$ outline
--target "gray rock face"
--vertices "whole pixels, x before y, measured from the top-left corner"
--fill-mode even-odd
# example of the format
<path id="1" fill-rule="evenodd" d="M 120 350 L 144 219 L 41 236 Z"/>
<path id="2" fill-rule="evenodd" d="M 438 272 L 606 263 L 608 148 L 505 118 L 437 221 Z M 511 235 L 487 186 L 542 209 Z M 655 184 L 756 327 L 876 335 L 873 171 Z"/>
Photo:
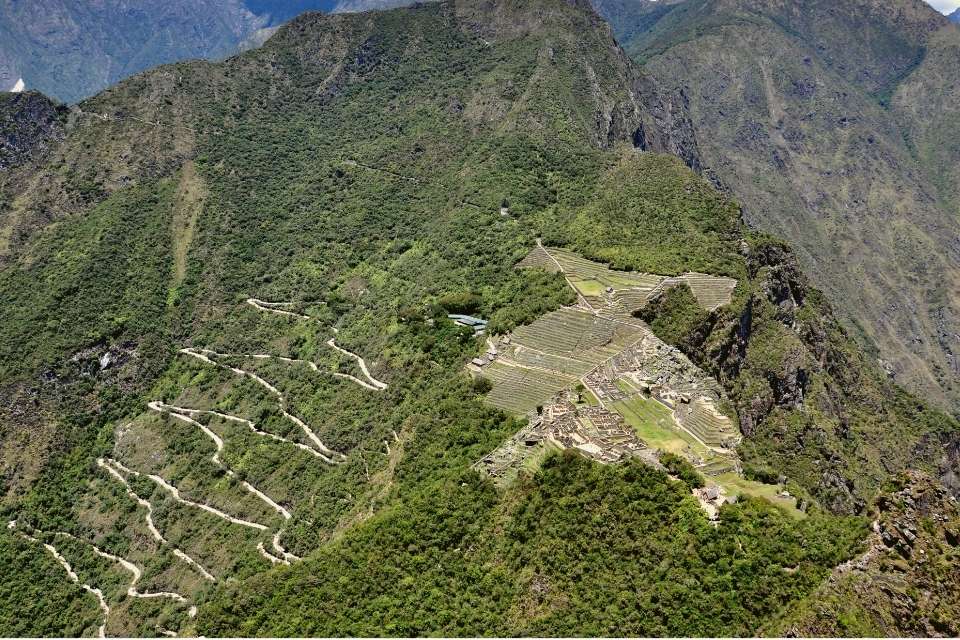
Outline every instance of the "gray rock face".
<path id="1" fill-rule="evenodd" d="M 805 272 L 839 310 L 848 331 L 885 361 L 885 369 L 903 386 L 922 393 L 943 408 L 955 411 L 960 404 L 960 295 L 960 251 L 955 230 L 957 205 L 960 200 L 960 145 L 953 143 L 958 119 L 958 59 L 960 32 L 927 3 L 910 0 L 811 0 L 803 3 L 768 0 L 725 0 L 677 5 L 652 28 L 650 22 L 657 13 L 637 14 L 645 3 L 620 0 L 593 0 L 609 19 L 634 20 L 614 27 L 614 32 L 636 35 L 623 44 L 664 92 L 674 89 L 687 97 L 691 132 L 705 176 L 725 186 L 741 205 L 747 224 L 790 241 Z M 770 54 L 759 61 L 756 50 Z M 670 5 L 655 3 L 662 12 Z"/>
<path id="2" fill-rule="evenodd" d="M 34 92 L 0 94 L 0 170 L 19 165 L 63 137 L 63 126 L 67 111 L 64 107 L 56 104 L 41 94 Z"/>

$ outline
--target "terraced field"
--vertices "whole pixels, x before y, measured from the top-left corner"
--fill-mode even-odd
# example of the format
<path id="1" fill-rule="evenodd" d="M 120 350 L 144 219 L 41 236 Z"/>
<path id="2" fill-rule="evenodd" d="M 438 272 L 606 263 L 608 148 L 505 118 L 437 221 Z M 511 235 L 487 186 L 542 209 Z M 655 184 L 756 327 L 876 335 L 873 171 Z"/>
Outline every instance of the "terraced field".
<path id="1" fill-rule="evenodd" d="M 491 380 L 494 386 L 487 399 L 497 407 L 516 413 L 524 413 L 544 403 L 561 390 L 574 386 L 580 378 L 601 364 L 648 334 L 649 330 L 637 321 L 624 322 L 598 316 L 576 308 L 565 308 L 545 315 L 530 325 L 518 328 L 511 336 L 510 343 L 499 347 L 500 352 L 497 360 L 482 369 L 481 374 Z"/>
<path id="2" fill-rule="evenodd" d="M 725 447 L 728 441 L 735 438 L 738 434 L 730 418 L 721 414 L 713 407 L 700 398 L 696 398 L 687 408 L 678 408 L 677 417 L 683 427 L 710 447 Z"/>
<path id="3" fill-rule="evenodd" d="M 491 363 L 473 369 L 494 384 L 487 401 L 504 410 L 524 414 L 555 400 L 558 393 L 583 383 L 586 388 L 584 394 L 606 409 L 620 414 L 648 448 L 684 456 L 731 497 L 743 493 L 774 499 L 779 506 L 796 511 L 790 500 L 777 497 L 778 488 L 746 481 L 739 474 L 740 464 L 734 448 L 741 438 L 735 423 L 716 409 L 723 395 L 720 385 L 675 348 L 660 341 L 647 326 L 630 314 L 663 289 L 687 283 L 703 308 L 712 309 L 729 302 L 737 281 L 693 272 L 675 277 L 619 272 L 565 250 L 538 246 L 517 266 L 563 273 L 581 298 L 579 306 L 551 312 L 494 344 Z M 530 452 L 519 435 L 509 442 L 478 464 L 501 480 L 514 476 Z"/>
<path id="4" fill-rule="evenodd" d="M 548 400 L 560 391 L 576 384 L 576 377 L 539 369 L 532 369 L 509 365 L 502 362 L 495 362 L 484 368 L 483 375 L 493 382 L 493 389 L 486 398 L 490 403 L 505 410 L 519 414 L 527 413 Z"/>
<path id="5" fill-rule="evenodd" d="M 638 322 L 620 322 L 577 309 L 567 308 L 549 313 L 531 324 L 517 329 L 512 336 L 512 342 L 546 353 L 569 357 L 596 365 L 619 352 L 649 333 L 648 329 Z"/>
<path id="6" fill-rule="evenodd" d="M 699 273 L 689 273 L 673 277 L 635 272 L 615 271 L 603 264 L 586 259 L 571 251 L 538 245 L 527 257 L 518 264 L 518 268 L 543 268 L 549 271 L 565 273 L 570 283 L 591 307 L 603 314 L 615 317 L 628 317 L 636 310 L 644 306 L 650 298 L 667 288 L 683 283 L 688 284 L 700 304 L 709 311 L 730 302 L 737 283 L 734 279 Z"/>
<path id="7" fill-rule="evenodd" d="M 686 283 L 690 288 L 700 304 L 708 310 L 713 310 L 731 302 L 733 292 L 738 282 L 734 279 L 698 273 L 689 273 L 680 276 L 679 280 Z"/>

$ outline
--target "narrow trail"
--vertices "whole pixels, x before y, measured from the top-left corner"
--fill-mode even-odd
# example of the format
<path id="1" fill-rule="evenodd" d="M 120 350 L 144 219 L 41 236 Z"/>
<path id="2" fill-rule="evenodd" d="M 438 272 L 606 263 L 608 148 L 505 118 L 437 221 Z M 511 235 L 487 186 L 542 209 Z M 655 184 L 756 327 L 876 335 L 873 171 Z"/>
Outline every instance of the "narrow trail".
<path id="1" fill-rule="evenodd" d="M 103 550 L 93 543 L 66 532 L 56 531 L 49 534 L 66 538 L 87 546 L 97 555 L 120 565 L 133 576 L 126 592 L 129 597 L 143 599 L 169 598 L 180 603 L 185 603 L 189 601 L 182 595 L 175 592 L 140 592 L 135 587 L 142 577 L 142 570 L 134 563 L 126 559 Z M 42 535 L 47 532 L 33 530 L 33 533 Z"/>
<path id="2" fill-rule="evenodd" d="M 283 307 L 291 307 L 295 303 L 283 302 L 270 302 L 264 301 L 254 298 L 247 298 L 246 303 L 260 310 L 298 318 L 305 319 L 310 319 L 310 316 L 286 310 Z"/>
<path id="3" fill-rule="evenodd" d="M 96 463 L 124 486 L 128 495 L 146 510 L 145 519 L 147 526 L 155 540 L 165 546 L 170 548 L 175 556 L 182 560 L 194 569 L 210 582 L 215 582 L 217 578 L 187 554 L 167 541 L 154 524 L 152 516 L 153 512 L 152 504 L 135 493 L 121 470 L 126 471 L 125 467 L 113 460 L 108 461 L 99 457 Z"/>
<path id="4" fill-rule="evenodd" d="M 350 159 L 344 159 L 343 164 L 353 167 L 358 167 L 392 176 L 404 180 L 419 184 L 420 180 L 414 177 L 404 175 L 390 170 L 377 167 L 354 160 Z"/>
<path id="5" fill-rule="evenodd" d="M 215 410 L 198 410 L 169 405 L 161 403 L 164 408 L 171 411 L 191 416 L 202 415 L 210 415 L 218 417 L 222 419 L 244 425 L 259 436 L 269 438 L 273 440 L 294 446 L 314 456 L 332 464 L 334 463 L 331 459 L 310 446 L 290 440 L 281 436 L 258 429 L 253 421 L 220 412 Z"/>
<path id="6" fill-rule="evenodd" d="M 171 129 L 179 126 L 194 133 L 198 130 L 181 122 L 177 122 L 172 125 L 164 123 L 160 121 L 151 121 L 135 116 L 119 116 L 88 111 L 84 111 L 78 107 L 75 112 L 82 116 L 88 116 L 96 118 L 106 122 L 110 121 L 119 122 L 130 120 L 154 127 L 166 129 Z"/>
<path id="7" fill-rule="evenodd" d="M 257 548 L 258 552 L 265 558 L 273 564 L 282 564 L 290 567 L 291 562 L 284 558 L 278 557 L 272 554 L 265 549 L 263 542 L 259 542 Z"/>
<path id="8" fill-rule="evenodd" d="M 187 415 L 179 413 L 160 402 L 155 401 L 148 404 L 150 409 L 159 413 L 168 413 L 172 417 L 181 421 L 199 428 L 214 442 L 216 450 L 211 459 L 216 465 L 220 466 L 229 477 L 237 479 L 247 491 L 261 500 L 286 520 L 291 519 L 291 514 L 283 507 L 245 480 L 239 480 L 236 474 L 220 457 L 225 445 L 221 437 L 206 426 Z"/>
<path id="9" fill-rule="evenodd" d="M 237 479 L 247 491 L 258 498 L 279 514 L 286 521 L 291 520 L 292 515 L 288 510 L 261 491 L 245 480 L 240 480 L 237 475 L 220 457 L 225 445 L 223 439 L 210 429 L 186 414 L 178 413 L 174 408 L 159 402 L 155 401 L 148 404 L 149 409 L 162 413 L 166 412 L 176 419 L 200 428 L 214 443 L 216 450 L 211 457 L 212 461 L 224 470 L 229 477 Z M 274 550 L 283 558 L 289 561 L 299 560 L 299 557 L 289 552 L 282 546 L 280 539 L 283 533 L 283 529 L 279 529 L 274 535 L 271 540 Z M 262 527 L 253 523 L 246 523 L 246 527 L 253 525 L 257 528 Z M 263 527 L 264 531 L 268 527 Z"/>
<path id="10" fill-rule="evenodd" d="M 363 385 L 378 391 L 382 391 L 388 388 L 387 384 L 374 378 L 369 371 L 365 361 L 361 356 L 342 348 L 335 343 L 335 338 L 331 338 L 326 344 L 340 353 L 354 359 L 358 364 L 365 377 L 369 380 L 370 385 Z"/>
<path id="11" fill-rule="evenodd" d="M 278 399 L 283 415 L 296 424 L 317 447 L 322 455 L 320 457 L 329 463 L 336 464 L 334 457 L 345 460 L 346 456 L 327 447 L 307 424 L 287 411 L 288 402 L 282 392 L 257 374 L 218 362 L 211 357 L 228 357 L 232 356 L 252 357 L 258 359 L 265 359 L 274 357 L 261 354 L 250 355 L 234 354 L 223 354 L 207 349 L 184 348 L 180 350 L 180 353 L 196 358 L 208 364 L 229 370 L 238 375 L 250 378 L 265 388 Z M 295 362 L 291 358 L 284 361 Z M 316 369 L 316 365 L 312 366 Z"/>
<path id="12" fill-rule="evenodd" d="M 268 530 L 268 526 L 254 522 L 241 519 L 230 515 L 216 508 L 206 504 L 193 501 L 182 497 L 179 490 L 159 476 L 153 475 L 147 475 L 153 482 L 171 494 L 174 500 L 182 504 L 203 510 L 217 517 L 230 523 L 262 531 Z"/>
<path id="13" fill-rule="evenodd" d="M 35 537 L 21 531 L 17 531 L 23 538 L 33 543 L 40 544 L 55 558 L 65 571 L 68 577 L 71 581 L 96 597 L 100 608 L 103 613 L 103 618 L 101 623 L 98 628 L 98 637 L 102 638 L 106 637 L 105 629 L 111 610 L 101 590 L 88 584 L 82 582 L 69 563 L 52 544 L 42 542 Z M 15 521 L 10 521 L 8 524 L 8 530 L 16 530 L 17 526 Z"/>
<path id="14" fill-rule="evenodd" d="M 333 337 L 325 344 L 340 353 L 355 360 L 368 382 L 362 381 L 354 376 L 337 372 L 332 372 L 335 376 L 353 381 L 363 387 L 373 391 L 383 391 L 389 388 L 388 384 L 374 378 L 368 368 L 364 358 L 337 345 Z M 284 307 L 291 307 L 295 303 L 285 302 L 266 302 L 253 298 L 248 298 L 246 302 L 255 308 L 262 311 L 305 319 L 312 319 L 310 316 L 285 310 Z M 306 363 L 315 371 L 320 371 L 314 363 L 305 361 L 280 358 L 288 361 Z M 337 329 L 333 328 L 334 333 L 337 333 Z"/>

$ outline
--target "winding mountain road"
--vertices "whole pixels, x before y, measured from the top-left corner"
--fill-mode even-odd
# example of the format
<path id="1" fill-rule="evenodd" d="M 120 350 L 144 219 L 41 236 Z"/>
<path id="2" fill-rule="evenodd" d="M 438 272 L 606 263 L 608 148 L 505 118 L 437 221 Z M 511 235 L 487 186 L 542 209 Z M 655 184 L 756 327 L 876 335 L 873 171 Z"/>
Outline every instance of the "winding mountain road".
<path id="1" fill-rule="evenodd" d="M 320 457 L 330 464 L 337 464 L 331 457 L 346 458 L 343 454 L 334 451 L 328 448 L 308 425 L 287 411 L 288 402 L 282 392 L 267 381 L 253 372 L 223 364 L 213 359 L 215 357 L 249 357 L 259 359 L 264 359 L 274 357 L 261 354 L 223 354 L 207 349 L 200 349 L 186 348 L 180 350 L 180 353 L 196 358 L 208 364 L 229 370 L 238 375 L 250 378 L 265 388 L 278 399 L 284 416 L 294 422 L 317 447 L 322 455 Z M 290 359 L 283 359 L 287 361 L 294 362 Z"/>
<path id="2" fill-rule="evenodd" d="M 68 577 L 71 581 L 96 597 L 99 606 L 103 614 L 103 619 L 98 628 L 98 637 L 102 638 L 106 637 L 105 629 L 111 610 L 101 590 L 88 584 L 82 582 L 69 563 L 63 555 L 51 544 L 42 542 L 35 537 L 21 531 L 17 531 L 21 536 L 32 543 L 40 544 L 53 556 L 66 572 Z M 16 521 L 10 521 L 8 524 L 8 529 L 13 530 L 17 529 Z"/>
<path id="3" fill-rule="evenodd" d="M 333 372 L 335 376 L 350 380 L 370 390 L 381 391 L 388 389 L 389 385 L 373 377 L 368 368 L 366 361 L 360 356 L 337 345 L 334 338 L 330 338 L 325 344 L 338 352 L 356 361 L 367 380 L 366 382 L 348 374 Z M 303 319 L 314 319 L 308 315 L 292 312 L 285 309 L 295 305 L 290 302 L 267 302 L 254 298 L 248 298 L 246 302 L 258 310 Z M 314 363 L 308 363 L 315 371 L 320 371 Z M 297 360 L 284 359 L 293 362 L 306 362 Z"/>
<path id="4" fill-rule="evenodd" d="M 128 495 L 146 510 L 145 521 L 149 530 L 156 541 L 170 548 L 174 555 L 182 560 L 194 569 L 210 582 L 216 582 L 215 576 L 187 554 L 167 541 L 157 528 L 153 520 L 153 504 L 142 498 L 134 491 L 121 471 L 133 473 L 117 461 L 98 458 L 97 463 L 100 467 L 105 469 L 110 475 L 123 484 Z"/>

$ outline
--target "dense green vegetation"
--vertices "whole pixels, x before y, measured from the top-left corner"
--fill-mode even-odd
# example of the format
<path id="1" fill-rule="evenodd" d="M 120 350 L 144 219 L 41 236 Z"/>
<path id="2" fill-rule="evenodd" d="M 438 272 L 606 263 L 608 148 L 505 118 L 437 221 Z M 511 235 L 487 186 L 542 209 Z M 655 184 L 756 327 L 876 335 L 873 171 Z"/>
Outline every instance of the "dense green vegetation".
<path id="1" fill-rule="evenodd" d="M 953 418 L 914 399 L 884 376 L 843 331 L 821 294 L 809 286 L 785 244 L 761 235 L 750 235 L 747 265 L 749 277 L 739 285 L 732 304 L 705 315 L 683 288 L 673 288 L 639 313 L 662 338 L 678 346 L 725 385 L 746 437 L 739 451 L 751 478 L 785 479 L 797 492 L 836 512 L 861 511 L 894 469 L 913 467 L 946 474 L 943 458 L 937 449 L 960 433 L 960 427 Z"/>
<path id="2" fill-rule="evenodd" d="M 660 455 L 660 461 L 668 471 L 691 489 L 702 488 L 705 484 L 703 477 L 696 470 L 686 459 L 671 452 L 666 452 Z"/>
<path id="3" fill-rule="evenodd" d="M 798 524 L 767 503 L 750 499 L 724 508 L 720 528 L 710 526 L 682 484 L 668 481 L 664 474 L 636 463 L 611 468 L 590 463 L 575 454 L 549 456 L 536 476 L 514 487 L 501 500 L 476 474 L 452 473 L 404 494 L 402 501 L 360 531 L 354 532 L 301 566 L 218 594 L 200 621 L 199 630 L 207 634 L 235 633 L 269 635 L 299 634 L 592 635 L 681 635 L 750 634 L 764 618 L 820 582 L 830 567 L 848 557 L 866 528 L 862 519 L 816 518 Z"/>
<path id="4" fill-rule="evenodd" d="M 8 531 L 5 525 L 0 535 L 0 564 L 7 568 L 0 584 L 0 627 L 7 636 L 79 636 L 96 632 L 100 612 L 94 597 L 79 586 L 69 581 L 63 568 L 42 546 L 35 545 Z"/>
<path id="5" fill-rule="evenodd" d="M 698 303 L 690 287 L 685 282 L 677 286 L 671 287 L 661 294 L 661 299 L 635 312 L 636 316 L 646 321 L 659 337 L 668 343 L 680 346 L 709 315 Z"/>
<path id="6" fill-rule="evenodd" d="M 215 446 L 181 420 L 145 411 L 147 400 L 217 408 L 291 440 L 304 437 L 283 411 L 292 411 L 346 458 L 342 464 L 308 468 L 274 443 L 258 443 L 247 429 L 199 418 L 227 440 L 222 457 L 241 477 L 284 497 L 293 512 L 282 541 L 305 561 L 271 570 L 252 545 L 220 521 L 192 518 L 143 477 L 130 484 L 157 503 L 157 521 L 178 545 L 210 554 L 234 579 L 194 588 L 201 614 L 180 631 L 206 634 L 335 635 L 502 634 L 723 635 L 755 633 L 774 613 L 812 592 L 835 564 L 851 556 L 866 532 L 864 520 L 811 508 L 810 518 L 797 522 L 762 499 L 724 507 L 719 528 L 709 524 L 688 490 L 697 480 L 673 464 L 684 483 L 636 463 L 606 468 L 571 454 L 548 457 L 540 471 L 502 491 L 469 467 L 523 425 L 492 407 L 462 368 L 483 343 L 444 317 L 452 310 L 488 317 L 492 331 L 508 331 L 572 300 L 562 277 L 513 267 L 542 238 L 621 268 L 669 274 L 695 270 L 740 279 L 735 304 L 709 315 L 689 312 L 689 288 L 673 290 L 650 310 L 653 327 L 686 348 L 719 378 L 751 427 L 742 451 L 754 468 L 783 475 L 831 511 L 850 514 L 858 505 L 833 501 L 812 470 L 822 463 L 865 495 L 906 456 L 880 460 L 894 440 L 931 465 L 935 435 L 955 427 L 908 396 L 878 383 L 812 290 L 790 318 L 773 283 L 787 264 L 774 243 L 752 239 L 746 257 L 736 205 L 674 159 L 627 146 L 639 124 L 623 115 L 635 74 L 592 18 L 567 2 L 543 0 L 534 21 L 530 3 L 503 3 L 494 17 L 479 3 L 464 1 L 370 16 L 306 17 L 285 28 L 264 48 L 217 65 L 183 64 L 132 79 L 84 106 L 105 113 L 138 113 L 190 123 L 176 139 L 189 164 L 146 143 L 130 159 L 146 172 L 89 193 L 89 207 L 36 233 L 0 279 L 0 352 L 0 388 L 17 389 L 9 423 L 14 436 L 43 420 L 35 474 L 14 467 L 5 486 L 2 515 L 96 540 L 116 553 L 132 553 L 143 526 L 136 504 L 94 464 L 98 456 L 115 455 L 160 469 L 213 502 L 238 489 L 209 461 Z M 64 147 L 91 166 L 144 133 L 141 120 L 119 119 L 76 123 Z M 793 362 L 794 347 L 824 370 L 815 390 L 786 405 L 774 375 Z M 377 393 L 331 373 L 359 375 L 357 362 L 326 346 L 336 327 L 336 343 L 360 355 L 390 388 Z M 286 402 L 228 369 L 177 354 L 182 347 L 213 348 L 224 366 L 254 371 L 278 387 Z M 244 303 L 249 296 L 290 303 L 307 318 L 268 313 Z M 790 441 L 829 429 L 826 445 L 793 452 Z M 162 113 L 139 111 L 141 96 L 161 95 Z M 249 356 L 265 353 L 314 362 L 316 367 Z M 37 595 L 37 608 L 58 606 L 60 592 Z M 168 550 L 147 571 L 159 577 L 171 562 Z M 747 354 L 728 344 L 745 324 Z M 884 447 L 857 448 L 882 427 Z M 835 432 L 843 423 L 861 440 L 849 445 Z M 842 412 L 831 410 L 832 388 L 842 389 Z M 50 625 L 39 618 L 22 633 L 45 633 Z M 602 111 L 619 129 L 597 122 Z M 124 630 L 145 626 L 122 619 Z"/>

